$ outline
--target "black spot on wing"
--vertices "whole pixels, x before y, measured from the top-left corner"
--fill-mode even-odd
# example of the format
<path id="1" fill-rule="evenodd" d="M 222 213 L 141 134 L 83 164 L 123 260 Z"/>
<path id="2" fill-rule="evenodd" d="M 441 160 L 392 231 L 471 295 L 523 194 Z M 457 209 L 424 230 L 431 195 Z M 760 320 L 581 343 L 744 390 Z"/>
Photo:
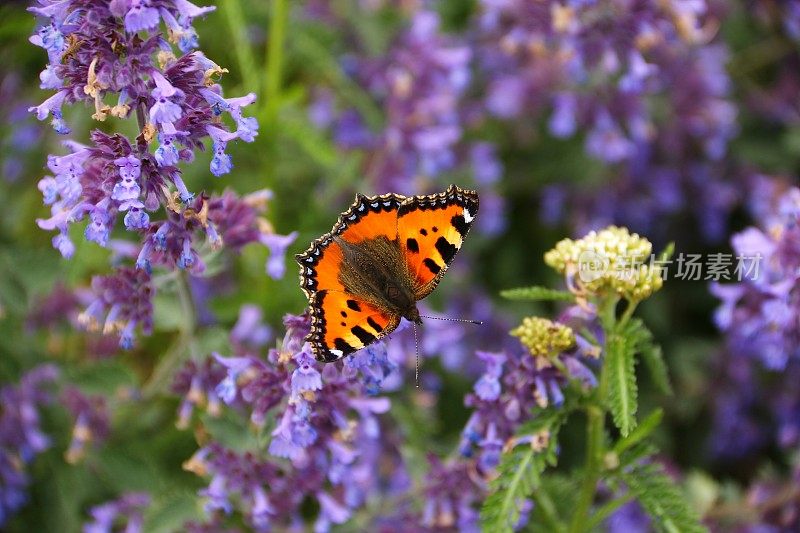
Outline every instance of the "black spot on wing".
<path id="1" fill-rule="evenodd" d="M 383 329 L 380 326 L 372 317 L 367 317 L 367 322 L 371 328 L 373 328 L 374 331 L 379 332 Z"/>
<path id="2" fill-rule="evenodd" d="M 341 311 L 341 316 L 343 317 L 347 317 L 347 313 L 345 311 Z"/>
<path id="3" fill-rule="evenodd" d="M 435 243 L 435 247 L 442 257 L 446 264 L 450 263 L 458 250 L 458 248 L 443 237 L 439 237 Z"/>
<path id="4" fill-rule="evenodd" d="M 418 243 L 415 238 L 408 238 L 406 244 L 407 249 L 414 253 L 418 253 L 419 252 L 419 248 Z"/>
<path id="5" fill-rule="evenodd" d="M 344 339 L 340 338 L 336 338 L 334 341 L 334 345 L 335 349 L 342 351 L 344 356 L 345 355 L 349 354 L 355 351 L 355 348 L 349 345 Z"/>
<path id="6" fill-rule="evenodd" d="M 426 229 L 422 228 L 424 229 L 420 229 L 420 234 L 424 236 L 427 236 L 428 233 Z"/>
<path id="7" fill-rule="evenodd" d="M 464 219 L 463 215 L 454 215 L 451 219 L 451 224 L 453 225 L 460 235 L 464 236 L 467 232 L 469 228 L 469 224 Z"/>
<path id="8" fill-rule="evenodd" d="M 424 265 L 435 275 L 439 273 L 441 269 L 441 268 L 435 261 L 430 258 L 426 258 L 423 262 Z"/>
<path id="9" fill-rule="evenodd" d="M 434 226 L 433 225 L 432 230 L 434 233 L 438 232 L 438 227 Z"/>
<path id="10" fill-rule="evenodd" d="M 354 311 L 358 312 L 362 311 L 359 305 L 355 300 L 349 299 L 346 302 L 346 304 L 350 309 Z"/>
<path id="11" fill-rule="evenodd" d="M 370 333 L 360 326 L 354 326 L 351 331 L 365 346 L 369 344 L 374 341 L 376 337 Z"/>

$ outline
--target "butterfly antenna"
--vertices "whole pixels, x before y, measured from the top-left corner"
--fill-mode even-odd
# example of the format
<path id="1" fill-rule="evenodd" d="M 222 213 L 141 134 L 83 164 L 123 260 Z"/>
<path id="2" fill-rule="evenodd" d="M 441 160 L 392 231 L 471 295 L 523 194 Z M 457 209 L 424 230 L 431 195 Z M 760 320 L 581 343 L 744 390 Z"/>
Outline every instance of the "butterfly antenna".
<path id="1" fill-rule="evenodd" d="M 419 349 L 418 336 L 417 332 L 416 323 L 412 322 L 415 344 L 415 380 L 416 388 L 419 388 Z"/>
<path id="2" fill-rule="evenodd" d="M 452 321 L 457 322 L 468 323 L 480 325 L 484 322 L 478 320 L 466 319 L 453 318 L 445 317 L 438 317 L 432 316 L 420 315 L 421 318 L 441 320 L 444 321 Z"/>

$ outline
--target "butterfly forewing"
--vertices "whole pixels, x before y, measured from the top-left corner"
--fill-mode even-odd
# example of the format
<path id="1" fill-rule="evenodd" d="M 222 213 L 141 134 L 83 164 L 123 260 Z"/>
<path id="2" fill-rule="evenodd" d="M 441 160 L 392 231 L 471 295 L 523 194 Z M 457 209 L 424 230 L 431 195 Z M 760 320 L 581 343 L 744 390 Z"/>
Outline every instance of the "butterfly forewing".
<path id="1" fill-rule="evenodd" d="M 434 289 L 459 250 L 478 210 L 479 204 L 477 193 L 452 186 L 446 191 L 435 195 L 411 197 L 405 200 L 398 210 L 398 238 L 414 287 L 416 300 L 424 298 Z"/>

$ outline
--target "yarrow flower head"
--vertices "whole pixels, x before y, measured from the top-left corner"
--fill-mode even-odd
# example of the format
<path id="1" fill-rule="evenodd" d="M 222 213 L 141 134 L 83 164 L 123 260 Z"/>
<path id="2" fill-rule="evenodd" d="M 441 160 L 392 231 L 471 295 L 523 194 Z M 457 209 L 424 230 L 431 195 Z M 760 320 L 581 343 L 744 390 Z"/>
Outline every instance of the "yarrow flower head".
<path id="1" fill-rule="evenodd" d="M 607 292 L 611 292 L 635 301 L 644 300 L 663 286 L 662 270 L 660 266 L 651 262 L 652 246 L 649 240 L 636 234 L 632 234 L 625 228 L 610 226 L 598 232 L 592 231 L 580 240 L 564 239 L 558 242 L 554 248 L 545 253 L 544 259 L 546 264 L 565 276 L 569 286 L 579 292 L 584 291 L 597 294 Z"/>
<path id="2" fill-rule="evenodd" d="M 554 356 L 571 348 L 575 345 L 575 334 L 571 328 L 544 318 L 534 317 L 526 317 L 519 326 L 511 331 L 511 335 L 519 338 L 521 343 L 527 348 L 533 357 L 546 359 Z"/>

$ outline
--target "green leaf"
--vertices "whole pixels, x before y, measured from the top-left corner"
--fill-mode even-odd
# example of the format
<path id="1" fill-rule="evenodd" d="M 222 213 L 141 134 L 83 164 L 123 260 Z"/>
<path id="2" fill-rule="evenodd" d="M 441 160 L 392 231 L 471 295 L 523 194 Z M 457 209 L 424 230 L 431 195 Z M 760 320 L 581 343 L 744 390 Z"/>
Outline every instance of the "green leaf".
<path id="1" fill-rule="evenodd" d="M 615 424 L 623 436 L 627 436 L 636 426 L 637 396 L 637 388 L 635 372 L 635 345 L 633 340 L 625 335 L 612 332 L 608 338 L 606 348 L 606 359 L 605 363 L 608 367 L 609 384 L 607 402 Z"/>
<path id="2" fill-rule="evenodd" d="M 566 291 L 562 291 L 540 286 L 530 286 L 532 287 L 517 288 L 504 290 L 500 293 L 502 297 L 513 300 L 540 301 L 567 301 L 572 302 L 576 300 L 572 293 Z"/>
<path id="3" fill-rule="evenodd" d="M 643 361 L 656 387 L 664 394 L 672 396 L 673 392 L 671 385 L 667 368 L 663 358 L 662 350 L 660 346 L 651 344 L 642 348 L 640 352 Z"/>
<path id="4" fill-rule="evenodd" d="M 663 410 L 657 409 L 651 413 L 629 434 L 625 437 L 619 440 L 615 445 L 613 449 L 614 453 L 619 454 L 637 444 L 649 436 L 652 432 L 659 424 L 663 417 Z"/>
<path id="5" fill-rule="evenodd" d="M 658 261 L 664 263 L 662 262 L 667 262 L 671 258 L 674 253 L 675 245 L 674 241 L 670 241 L 667 245 L 658 256 Z"/>
<path id="6" fill-rule="evenodd" d="M 622 478 L 630 491 L 637 499 L 645 510 L 653 519 L 653 525 L 659 531 L 670 533 L 700 533 L 708 531 L 700 522 L 698 517 L 680 489 L 664 471 L 662 466 L 657 464 L 644 464 L 636 467 L 622 474 Z"/>
<path id="7" fill-rule="evenodd" d="M 663 393 L 667 395 L 672 395 L 672 389 L 667 368 L 664 362 L 661 347 L 655 343 L 652 334 L 640 319 L 635 319 L 630 321 L 627 328 L 628 334 L 635 342 L 635 349 L 640 355 L 656 387 Z"/>
<path id="8" fill-rule="evenodd" d="M 562 408 L 556 411 L 540 411 L 534 419 L 521 427 L 517 435 L 526 436 L 547 433 L 547 440 L 543 448 L 537 451 L 534 447 L 526 443 L 516 446 L 504 454 L 498 467 L 498 475 L 489 485 L 490 492 L 481 509 L 481 522 L 482 530 L 496 532 L 511 532 L 519 519 L 521 505 L 540 485 L 540 475 L 548 465 L 553 466 L 557 463 L 556 451 L 558 431 L 566 418 L 567 410 Z"/>

